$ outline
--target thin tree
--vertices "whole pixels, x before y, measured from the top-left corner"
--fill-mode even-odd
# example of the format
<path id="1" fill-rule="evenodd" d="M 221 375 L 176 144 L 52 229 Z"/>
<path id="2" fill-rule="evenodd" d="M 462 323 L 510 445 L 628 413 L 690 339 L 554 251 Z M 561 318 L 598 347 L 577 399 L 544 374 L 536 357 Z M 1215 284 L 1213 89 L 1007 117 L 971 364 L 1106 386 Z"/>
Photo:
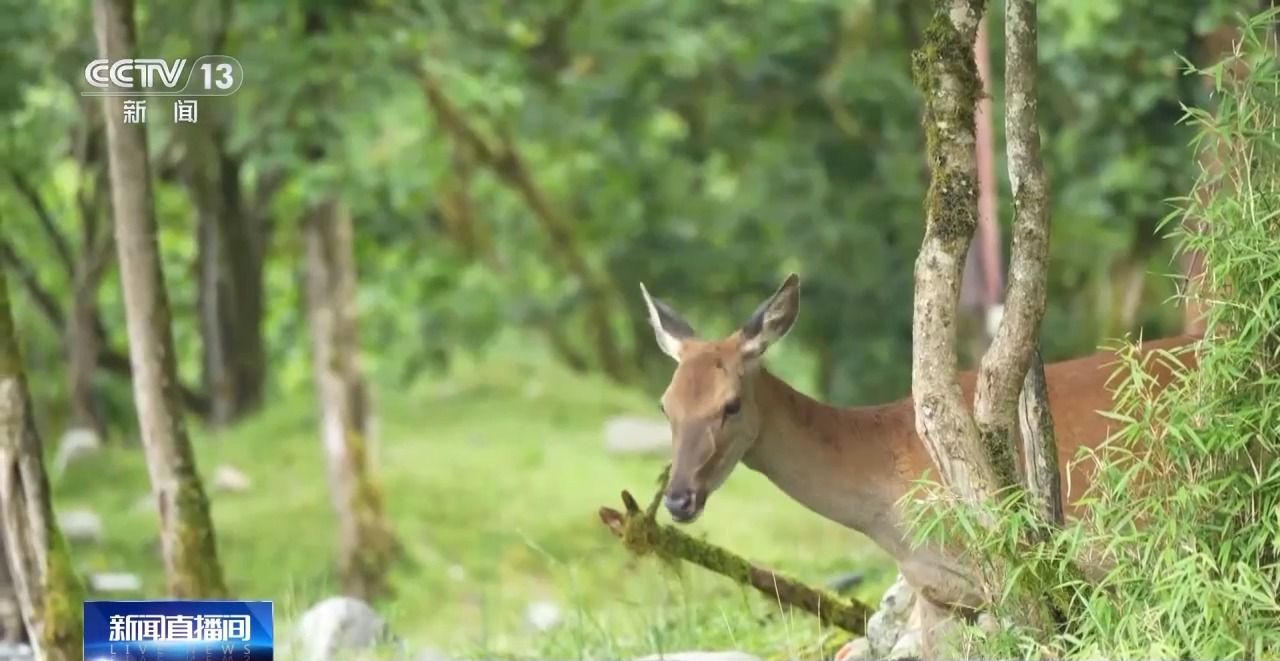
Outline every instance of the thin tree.
<path id="1" fill-rule="evenodd" d="M 1017 432 L 1017 400 L 1034 353 L 1044 308 L 1048 247 L 1047 188 L 1040 163 L 1035 91 L 1035 13 L 1033 0 L 1009 0 L 1006 21 L 1007 140 L 1015 213 L 1005 312 L 988 351 L 983 355 L 972 416 L 958 384 L 955 329 L 956 309 L 964 259 L 977 224 L 977 182 L 974 111 L 982 88 L 973 56 L 974 40 L 985 3 L 962 0 L 938 0 L 925 45 L 914 57 L 915 77 L 925 96 L 925 123 L 931 180 L 926 206 L 926 233 L 917 262 L 913 334 L 913 382 L 917 427 L 946 483 L 966 502 L 989 502 L 999 489 L 1018 484 L 1013 441 Z"/>
<path id="2" fill-rule="evenodd" d="M 69 661 L 80 658 L 83 653 L 81 611 L 83 588 L 72 567 L 69 552 L 53 516 L 47 476 L 43 464 L 42 443 L 35 425 L 9 300 L 5 269 L 0 267 L 0 523 L 2 527 L 6 563 L 28 638 L 38 660 Z"/>
<path id="3" fill-rule="evenodd" d="M 180 598 L 218 597 L 226 594 L 208 502 L 197 472 L 195 459 L 182 416 L 169 304 L 160 262 L 144 124 L 125 122 L 123 96 L 103 96 L 102 101 L 107 134 L 108 163 L 116 247 L 123 288 L 135 403 L 153 492 L 158 504 L 162 550 L 169 594 Z M 113 61 L 133 57 L 136 43 L 132 0 L 94 0 L 94 12 L 99 56 Z"/>
<path id="4" fill-rule="evenodd" d="M 331 499 L 340 526 L 339 569 L 345 592 L 365 599 L 386 592 L 386 574 L 398 548 L 384 509 L 381 491 L 374 473 L 368 390 L 360 367 L 353 221 L 337 196 L 326 191 L 308 205 L 303 222 L 308 313 L 313 345 L 313 361 L 321 430 Z M 305 16 L 306 35 L 313 40 L 321 40 L 328 30 L 328 18 L 320 8 L 311 8 Z M 309 135 L 304 156 L 311 162 L 323 160 L 327 146 L 317 132 Z M 311 89 L 311 94 L 318 96 L 323 92 Z"/>
<path id="5" fill-rule="evenodd" d="M 395 539 L 385 515 L 380 489 L 374 475 L 370 452 L 368 391 L 359 364 L 358 329 L 355 301 L 355 277 L 352 222 L 349 214 L 335 199 L 326 199 L 312 205 L 304 222 L 309 320 L 312 334 L 314 370 L 331 500 L 339 522 L 340 544 L 339 568 L 345 592 L 365 599 L 385 592 L 385 574 L 396 552 Z"/>
<path id="6" fill-rule="evenodd" d="M 1037 337 L 1045 309 L 1049 234 L 1048 189 L 1040 158 L 1036 90 L 1036 0 L 1009 0 L 1006 4 L 1006 125 L 1007 157 L 1014 205 L 1013 238 L 1004 313 L 978 370 L 972 414 L 957 381 L 956 311 L 965 255 L 978 222 L 974 110 L 982 89 L 973 56 L 974 40 L 985 3 L 966 0 L 937 0 L 924 46 L 915 54 L 914 73 L 925 98 L 925 125 L 931 180 L 926 206 L 926 234 L 917 260 L 913 334 L 913 388 L 916 428 L 946 483 L 960 501 L 978 507 L 979 520 L 988 525 L 996 524 L 987 508 L 1009 490 L 1029 489 L 1029 503 L 1044 525 L 1025 532 L 1024 541 L 1041 540 L 1062 518 L 1056 449 Z M 1048 614 L 1059 620 L 1068 604 L 1047 593 Z M 1020 441 L 1024 444 L 1025 482 L 1019 481 L 1014 451 Z M 1033 621 L 1041 621 L 1038 613 L 1028 613 Z"/>
<path id="7" fill-rule="evenodd" d="M 183 127 L 181 137 L 185 148 L 177 172 L 188 192 L 195 210 L 197 233 L 197 305 L 202 346 L 202 385 L 209 398 L 208 422 L 216 427 L 226 425 L 253 411 L 260 404 L 266 364 L 262 324 L 264 311 L 263 280 L 266 222 L 249 209 L 241 186 L 242 160 L 227 144 L 227 116 L 216 108 L 201 108 L 200 121 Z M 212 3 L 210 15 L 200 13 L 195 31 L 205 52 L 224 52 L 235 3 Z"/>

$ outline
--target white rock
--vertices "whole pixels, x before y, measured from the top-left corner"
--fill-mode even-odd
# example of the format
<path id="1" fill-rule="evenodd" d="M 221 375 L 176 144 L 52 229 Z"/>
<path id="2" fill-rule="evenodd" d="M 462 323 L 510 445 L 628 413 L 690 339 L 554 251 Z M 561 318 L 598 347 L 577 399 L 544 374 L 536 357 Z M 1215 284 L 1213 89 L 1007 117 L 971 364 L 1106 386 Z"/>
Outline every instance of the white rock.
<path id="1" fill-rule="evenodd" d="M 55 474 L 61 475 L 71 463 L 97 453 L 102 447 L 101 440 L 93 429 L 81 428 L 70 428 L 60 438 L 54 460 L 54 470 Z"/>
<path id="2" fill-rule="evenodd" d="M 539 631 L 547 631 L 558 625 L 562 619 L 561 608 L 553 602 L 544 600 L 530 604 L 526 611 L 526 619 L 532 627 Z"/>
<path id="3" fill-rule="evenodd" d="M 0 659 L 7 661 L 35 661 L 35 656 L 31 647 L 25 643 L 9 642 L 0 642 Z"/>
<path id="4" fill-rule="evenodd" d="M 462 566 L 457 564 L 451 564 L 446 571 L 446 576 L 450 579 L 456 582 L 461 582 L 467 579 L 467 574 L 466 569 Z"/>
<path id="5" fill-rule="evenodd" d="M 635 661 L 762 661 L 759 657 L 740 651 L 682 651 L 677 652 L 658 654 L 642 657 Z"/>
<path id="6" fill-rule="evenodd" d="M 892 659 L 917 658 L 921 657 L 922 645 L 921 632 L 917 629 L 912 629 L 904 632 L 895 643 L 885 658 Z"/>
<path id="7" fill-rule="evenodd" d="M 104 529 L 101 517 L 91 510 L 81 508 L 62 511 L 57 514 L 57 521 L 65 539 L 72 543 L 98 543 L 103 539 Z"/>
<path id="8" fill-rule="evenodd" d="M 252 485 L 251 479 L 244 473 L 230 464 L 222 464 L 216 467 L 212 480 L 214 490 L 231 493 L 240 493 L 248 491 Z"/>
<path id="9" fill-rule="evenodd" d="M 133 593 L 140 592 L 142 588 L 142 581 L 137 575 L 126 572 L 104 572 L 89 574 L 88 581 L 90 590 L 99 593 Z"/>
<path id="10" fill-rule="evenodd" d="M 305 661 L 345 661 L 367 651 L 392 640 L 385 620 L 363 601 L 348 597 L 331 597 L 320 602 L 304 613 L 299 619 L 294 630 L 294 649 L 298 652 L 293 657 Z"/>
<path id="11" fill-rule="evenodd" d="M 909 628 L 909 622 L 915 599 L 915 593 L 900 574 L 884 595 L 876 612 L 868 619 L 866 631 L 873 658 L 883 658 L 889 655 L 899 640 Z"/>
<path id="12" fill-rule="evenodd" d="M 1002 623 L 994 616 L 987 612 L 982 612 L 977 616 L 976 623 L 981 631 L 989 635 L 994 635 L 998 633 L 1002 630 Z"/>
<path id="13" fill-rule="evenodd" d="M 880 609 L 898 618 L 907 618 L 915 602 L 915 593 L 904 577 L 900 575 L 881 598 Z"/>
<path id="14" fill-rule="evenodd" d="M 606 451 L 617 454 L 656 454 L 669 451 L 671 446 L 671 437 L 669 423 L 661 419 L 632 416 L 619 416 L 606 421 L 604 431 Z"/>

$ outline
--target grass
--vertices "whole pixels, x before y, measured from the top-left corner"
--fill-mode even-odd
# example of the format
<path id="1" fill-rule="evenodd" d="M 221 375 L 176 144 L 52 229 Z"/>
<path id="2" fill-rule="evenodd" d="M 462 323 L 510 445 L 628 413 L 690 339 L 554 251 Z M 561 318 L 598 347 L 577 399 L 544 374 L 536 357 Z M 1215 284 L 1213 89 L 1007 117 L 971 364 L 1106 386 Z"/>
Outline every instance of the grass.
<path id="1" fill-rule="evenodd" d="M 455 368 L 449 376 L 408 388 L 378 389 L 376 400 L 379 471 L 393 524 L 410 557 L 392 572 L 393 595 L 374 605 L 413 649 L 430 648 L 463 657 L 554 658 L 619 658 L 686 649 L 740 649 L 770 658 L 818 656 L 818 642 L 831 639 L 809 615 L 786 612 L 762 596 L 690 566 L 674 572 L 656 560 L 633 560 L 595 517 L 599 505 L 618 506 L 621 488 L 647 499 L 666 457 L 618 457 L 603 451 L 602 424 L 610 416 L 629 413 L 654 415 L 654 394 L 624 390 L 596 378 L 572 374 L 508 350 L 488 360 Z M 329 503 L 311 393 L 301 393 L 269 404 L 260 415 L 219 435 L 195 434 L 200 468 L 207 477 L 219 463 L 230 463 L 251 476 L 253 488 L 245 494 L 211 493 L 221 560 L 237 597 L 275 600 L 279 640 L 296 614 L 337 591 L 333 571 L 336 534 Z M 758 562 L 815 583 L 852 570 L 868 576 L 856 596 L 874 602 L 893 577 L 891 561 L 864 538 L 802 508 L 754 472 L 740 467 L 691 530 Z M 147 473 L 138 448 L 111 447 L 99 457 L 75 464 L 53 483 L 57 507 L 90 507 L 105 518 L 105 543 L 72 549 L 82 570 L 138 572 L 148 597 L 163 590 L 154 514 L 147 508 Z M 527 623 L 529 605 L 544 599 L 560 606 L 562 623 L 544 633 Z"/>

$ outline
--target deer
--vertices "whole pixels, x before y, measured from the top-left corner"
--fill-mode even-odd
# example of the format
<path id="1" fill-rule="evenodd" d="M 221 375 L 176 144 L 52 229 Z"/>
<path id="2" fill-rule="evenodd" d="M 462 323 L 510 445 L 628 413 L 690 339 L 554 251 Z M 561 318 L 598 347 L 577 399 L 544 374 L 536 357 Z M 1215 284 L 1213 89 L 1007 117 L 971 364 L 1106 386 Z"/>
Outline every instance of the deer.
<path id="1" fill-rule="evenodd" d="M 735 332 L 720 340 L 700 339 L 687 321 L 670 306 L 651 296 L 642 282 L 640 288 L 659 348 L 677 363 L 660 403 L 671 430 L 672 462 L 662 501 L 674 522 L 687 525 L 703 514 L 710 497 L 740 464 L 763 475 L 791 498 L 824 518 L 864 534 L 897 562 L 900 573 L 917 594 L 913 623 L 921 627 L 926 650 L 934 645 L 931 631 L 959 612 L 973 612 L 982 606 L 982 592 L 964 561 L 937 547 L 912 544 L 902 503 L 935 465 L 917 433 L 911 397 L 879 405 L 842 408 L 825 404 L 796 390 L 768 370 L 761 361 L 768 348 L 789 333 L 799 314 L 800 278 L 792 272 Z M 1114 408 L 1108 385 L 1116 355 L 1105 350 L 1092 355 L 1044 365 L 1049 405 L 1055 427 L 1065 516 L 1072 519 L 1081 513 L 1078 504 L 1097 466 L 1084 449 L 1097 449 L 1112 433 L 1114 422 L 1100 413 Z M 1197 338 L 1178 336 L 1142 343 L 1139 354 L 1179 348 Z M 972 403 L 976 374 L 968 371 L 958 378 L 966 400 Z M 1174 372 L 1166 366 L 1154 369 L 1159 384 L 1167 386 Z"/>

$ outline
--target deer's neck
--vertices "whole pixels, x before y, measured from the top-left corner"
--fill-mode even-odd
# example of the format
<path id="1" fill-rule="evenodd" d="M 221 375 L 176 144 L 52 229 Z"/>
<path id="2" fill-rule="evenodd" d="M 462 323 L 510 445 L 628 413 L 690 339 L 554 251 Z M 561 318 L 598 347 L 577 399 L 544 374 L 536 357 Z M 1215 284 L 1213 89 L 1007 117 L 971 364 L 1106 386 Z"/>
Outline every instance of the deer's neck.
<path id="1" fill-rule="evenodd" d="M 742 461 L 750 468 L 762 473 L 787 494 L 816 513 L 866 534 L 885 550 L 901 560 L 907 552 L 901 513 L 896 504 L 929 465 L 926 451 L 916 437 L 909 399 L 881 406 L 842 409 L 823 404 L 799 392 L 763 369 L 757 377 L 754 396 L 761 416 L 759 437 Z"/>

